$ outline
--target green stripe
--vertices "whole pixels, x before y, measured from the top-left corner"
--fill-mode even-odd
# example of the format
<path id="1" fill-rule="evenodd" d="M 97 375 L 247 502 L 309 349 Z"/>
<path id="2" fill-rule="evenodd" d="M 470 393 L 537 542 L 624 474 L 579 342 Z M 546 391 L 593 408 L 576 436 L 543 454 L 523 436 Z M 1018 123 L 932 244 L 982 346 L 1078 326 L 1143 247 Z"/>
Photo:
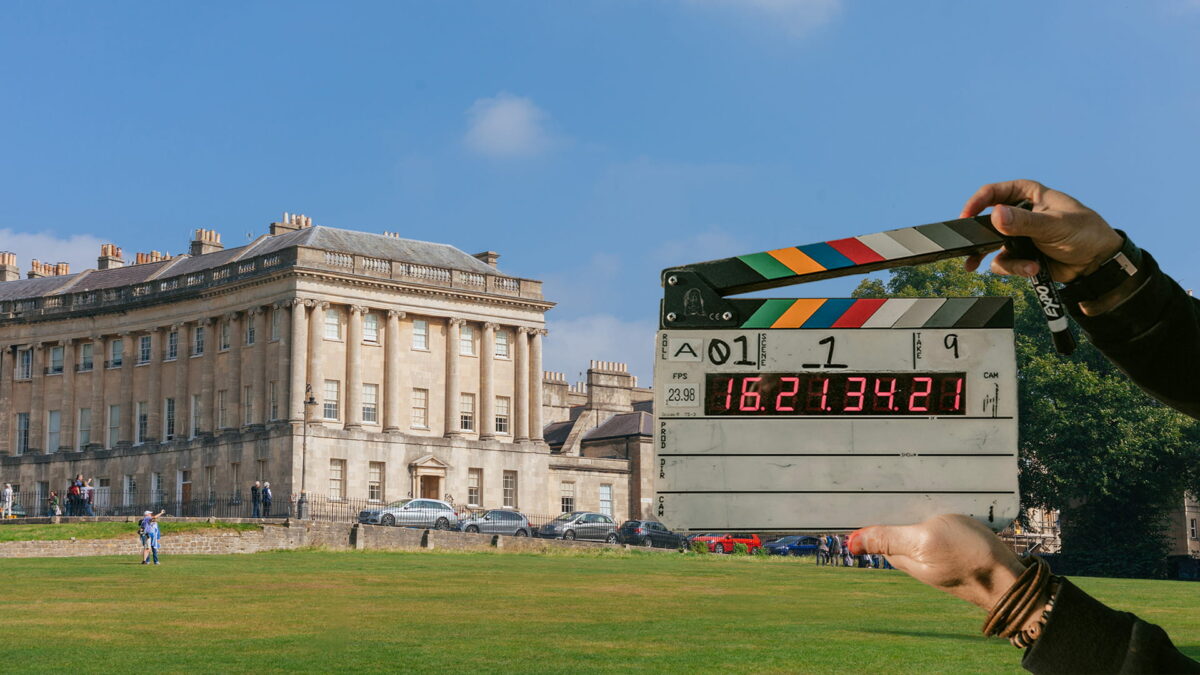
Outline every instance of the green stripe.
<path id="1" fill-rule="evenodd" d="M 788 299 L 767 299 L 742 325 L 743 328 L 770 328 L 776 320 L 793 305 L 794 300 Z"/>
<path id="2" fill-rule="evenodd" d="M 743 256 L 738 256 L 739 259 L 758 273 L 765 279 L 771 280 L 791 276 L 796 276 L 795 272 L 766 252 L 762 252 Z"/>

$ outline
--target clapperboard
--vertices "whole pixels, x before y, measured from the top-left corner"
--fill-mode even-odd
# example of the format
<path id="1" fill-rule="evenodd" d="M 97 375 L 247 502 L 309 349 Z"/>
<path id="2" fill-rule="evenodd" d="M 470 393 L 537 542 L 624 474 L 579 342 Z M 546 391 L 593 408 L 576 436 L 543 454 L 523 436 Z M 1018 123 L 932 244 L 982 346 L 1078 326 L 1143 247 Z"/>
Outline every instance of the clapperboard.
<path id="1" fill-rule="evenodd" d="M 989 252 L 1004 243 L 985 215 L 665 269 L 654 369 L 657 516 L 680 532 L 732 531 L 777 532 L 848 530 L 870 524 L 912 524 L 938 513 L 962 513 L 1000 530 L 1018 514 L 1017 391 L 1011 298 L 753 299 L 727 296 L 840 276 Z"/>

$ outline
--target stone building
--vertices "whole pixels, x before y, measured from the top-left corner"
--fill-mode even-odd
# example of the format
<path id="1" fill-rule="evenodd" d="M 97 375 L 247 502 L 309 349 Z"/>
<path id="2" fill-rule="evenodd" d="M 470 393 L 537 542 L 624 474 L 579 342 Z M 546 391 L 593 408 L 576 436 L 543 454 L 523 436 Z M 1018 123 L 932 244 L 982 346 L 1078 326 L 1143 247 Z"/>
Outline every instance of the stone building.
<path id="1" fill-rule="evenodd" d="M 469 255 L 451 246 L 313 225 L 306 216 L 286 215 L 248 245 L 225 249 L 215 231 L 197 230 L 188 254 L 139 253 L 130 265 L 116 245 L 103 245 L 97 268 L 72 275 L 66 265 L 34 262 L 27 278 L 21 280 L 14 255 L 0 252 L 0 481 L 13 482 L 32 505 L 79 473 L 96 478 L 104 498 L 131 503 L 147 493 L 170 502 L 243 495 L 252 480 L 271 481 L 278 503 L 296 493 L 385 502 L 409 496 L 453 499 L 457 504 L 518 508 L 530 514 L 554 515 L 565 507 L 608 510 L 618 519 L 630 512 L 629 459 L 598 457 L 575 447 L 553 454 L 543 439 L 542 340 L 548 303 L 539 282 L 500 273 L 495 252 Z"/>

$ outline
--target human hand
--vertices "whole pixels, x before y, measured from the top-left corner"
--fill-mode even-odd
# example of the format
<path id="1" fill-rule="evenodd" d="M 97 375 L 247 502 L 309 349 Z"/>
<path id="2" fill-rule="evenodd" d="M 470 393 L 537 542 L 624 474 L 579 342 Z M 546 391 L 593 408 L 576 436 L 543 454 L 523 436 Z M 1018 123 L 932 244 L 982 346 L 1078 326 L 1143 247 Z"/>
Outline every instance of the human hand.
<path id="1" fill-rule="evenodd" d="M 903 526 L 872 526 L 857 530 L 850 535 L 848 543 L 852 554 L 875 553 L 884 554 L 892 565 L 920 581 L 990 611 L 1025 569 L 1014 553 L 988 528 L 976 520 L 962 515 L 945 514 L 932 517 L 918 524 Z"/>
<path id="2" fill-rule="evenodd" d="M 990 215 L 992 224 L 1002 235 L 1030 237 L 1046 258 L 1054 280 L 1065 283 L 1091 273 L 1120 250 L 1123 243 L 1121 236 L 1098 214 L 1070 196 L 1031 180 L 1016 180 L 985 185 L 966 201 L 960 217 L 971 217 L 990 207 L 994 207 Z M 998 274 L 1032 276 L 1039 271 L 1039 262 L 1015 258 L 1002 250 L 992 262 L 991 269 Z M 975 270 L 982 260 L 982 255 L 968 257 L 965 265 L 968 270 Z M 1008 206 L 1021 200 L 1032 201 L 1032 211 Z"/>

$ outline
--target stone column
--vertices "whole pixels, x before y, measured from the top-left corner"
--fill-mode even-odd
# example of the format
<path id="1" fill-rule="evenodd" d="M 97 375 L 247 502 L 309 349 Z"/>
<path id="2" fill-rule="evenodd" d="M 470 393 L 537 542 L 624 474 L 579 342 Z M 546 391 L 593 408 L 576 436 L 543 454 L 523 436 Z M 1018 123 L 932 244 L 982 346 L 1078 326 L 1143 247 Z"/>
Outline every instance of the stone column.
<path id="1" fill-rule="evenodd" d="M 291 309 L 289 344 L 287 348 L 289 369 L 287 398 L 288 404 L 286 419 L 296 422 L 303 421 L 305 408 L 304 403 L 307 377 L 308 323 L 306 312 L 310 302 L 296 297 L 288 303 Z"/>
<path id="2" fill-rule="evenodd" d="M 245 422 L 242 418 L 242 350 L 244 346 L 244 326 L 241 312 L 230 312 L 225 315 L 225 320 L 229 323 L 230 345 L 228 360 L 229 370 L 227 377 L 226 413 L 228 428 L 239 429 Z"/>
<path id="3" fill-rule="evenodd" d="M 464 432 L 460 429 L 459 408 L 460 387 L 458 381 L 459 358 L 461 327 L 466 321 L 460 318 L 452 318 L 448 320 L 446 338 L 446 382 L 444 390 L 445 404 L 445 413 L 444 433 L 445 437 L 461 436 Z"/>
<path id="4" fill-rule="evenodd" d="M 254 321 L 256 338 L 251 358 L 254 362 L 253 384 L 258 388 L 254 391 L 255 399 L 253 406 L 253 419 L 244 421 L 244 424 L 258 424 L 265 425 L 270 419 L 269 400 L 269 372 L 267 366 L 267 346 L 270 341 L 270 330 L 265 309 L 261 307 L 255 307 L 249 320 Z"/>
<path id="5" fill-rule="evenodd" d="M 494 367 L 495 333 L 499 325 L 489 322 L 483 324 L 483 332 L 480 349 L 479 426 L 480 440 L 495 439 L 494 402 Z"/>
<path id="6" fill-rule="evenodd" d="M 134 395 L 134 378 L 133 370 L 136 359 L 136 350 L 134 334 L 126 332 L 118 335 L 118 339 L 122 340 L 122 365 L 120 375 L 120 390 L 118 402 L 122 407 L 121 412 L 118 438 L 120 443 L 133 443 L 133 433 L 136 423 L 136 407 Z"/>
<path id="7" fill-rule="evenodd" d="M 401 319 L 405 317 L 405 312 L 393 310 L 389 310 L 387 314 L 385 353 L 384 432 L 399 432 L 401 415 L 400 366 L 401 339 L 399 327 Z"/>
<path id="8" fill-rule="evenodd" d="M 108 422 L 108 408 L 104 385 L 105 377 L 106 339 L 102 336 L 92 336 L 93 348 L 93 364 L 91 396 L 91 443 L 97 447 L 103 447 L 107 444 Z"/>
<path id="9" fill-rule="evenodd" d="M 60 447 L 72 449 L 76 447 L 75 425 L 77 413 L 75 401 L 76 397 L 75 390 L 75 339 L 65 339 L 60 343 L 63 347 L 63 367 L 60 408 Z"/>
<path id="10" fill-rule="evenodd" d="M 290 349 L 292 340 L 291 336 L 292 328 L 285 314 L 295 300 L 284 302 L 276 302 L 273 306 L 273 311 L 282 315 L 279 321 L 279 338 L 276 347 L 276 393 L 279 418 L 290 419 L 291 415 L 288 410 L 291 403 L 290 395 L 291 369 Z M 264 420 L 270 421 L 269 405 L 264 414 Z"/>
<path id="11" fill-rule="evenodd" d="M 528 342 L 527 335 L 532 329 L 525 327 L 519 327 L 514 332 L 516 351 L 514 365 L 515 388 L 513 406 L 513 430 L 514 442 L 527 441 L 529 437 L 529 365 Z"/>
<path id="12" fill-rule="evenodd" d="M 529 414 L 529 438 L 534 441 L 543 441 L 543 431 L 542 412 L 543 408 L 542 393 L 543 372 L 542 351 L 542 337 L 548 333 L 545 329 L 535 329 L 530 333 L 529 402 L 528 406 Z"/>
<path id="13" fill-rule="evenodd" d="M 13 392 L 13 375 L 15 371 L 15 364 L 12 355 L 12 345 L 0 345 L 0 456 L 13 455 L 12 444 L 13 426 L 16 414 L 12 407 L 11 401 Z"/>
<path id="14" fill-rule="evenodd" d="M 191 327 L 189 323 L 174 324 L 171 328 L 178 333 L 177 342 L 178 346 L 175 364 L 175 423 L 172 432 L 176 438 L 188 438 L 192 423 L 191 417 L 191 402 L 189 392 L 189 378 Z"/>
<path id="15" fill-rule="evenodd" d="M 362 383 L 361 360 L 362 326 L 363 316 L 368 308 L 358 305 L 349 306 L 349 311 L 346 341 L 346 384 L 344 422 L 344 429 L 355 429 L 361 427 L 362 405 Z"/>
<path id="16" fill-rule="evenodd" d="M 29 432 L 29 450 L 40 449 L 44 452 L 50 452 L 45 446 L 44 422 L 46 414 L 44 402 L 44 370 L 46 363 L 45 352 L 41 343 L 35 343 L 31 345 L 32 355 L 30 411 Z"/>
<path id="17" fill-rule="evenodd" d="M 205 330 L 205 352 L 200 365 L 201 369 L 201 400 L 203 405 L 200 428 L 215 436 L 218 432 L 216 423 L 217 411 L 217 389 L 216 380 L 217 358 L 219 343 L 219 332 L 215 317 L 209 317 L 200 321 L 198 327 L 203 326 Z"/>
<path id="18" fill-rule="evenodd" d="M 148 442 L 154 442 L 161 439 L 161 432 L 162 428 L 161 419 L 163 403 L 161 380 L 162 347 L 163 343 L 161 328 L 155 328 L 150 331 L 151 343 L 150 362 L 148 367 L 147 420 L 147 436 L 143 441 Z"/>
<path id="19" fill-rule="evenodd" d="M 311 385 L 314 399 L 319 407 L 323 401 L 323 344 L 324 340 L 323 335 L 324 313 L 329 307 L 331 303 L 316 301 L 313 306 L 309 320 L 308 355 L 308 374 L 306 382 Z M 324 415 L 319 415 L 309 424 L 319 424 Z"/>

